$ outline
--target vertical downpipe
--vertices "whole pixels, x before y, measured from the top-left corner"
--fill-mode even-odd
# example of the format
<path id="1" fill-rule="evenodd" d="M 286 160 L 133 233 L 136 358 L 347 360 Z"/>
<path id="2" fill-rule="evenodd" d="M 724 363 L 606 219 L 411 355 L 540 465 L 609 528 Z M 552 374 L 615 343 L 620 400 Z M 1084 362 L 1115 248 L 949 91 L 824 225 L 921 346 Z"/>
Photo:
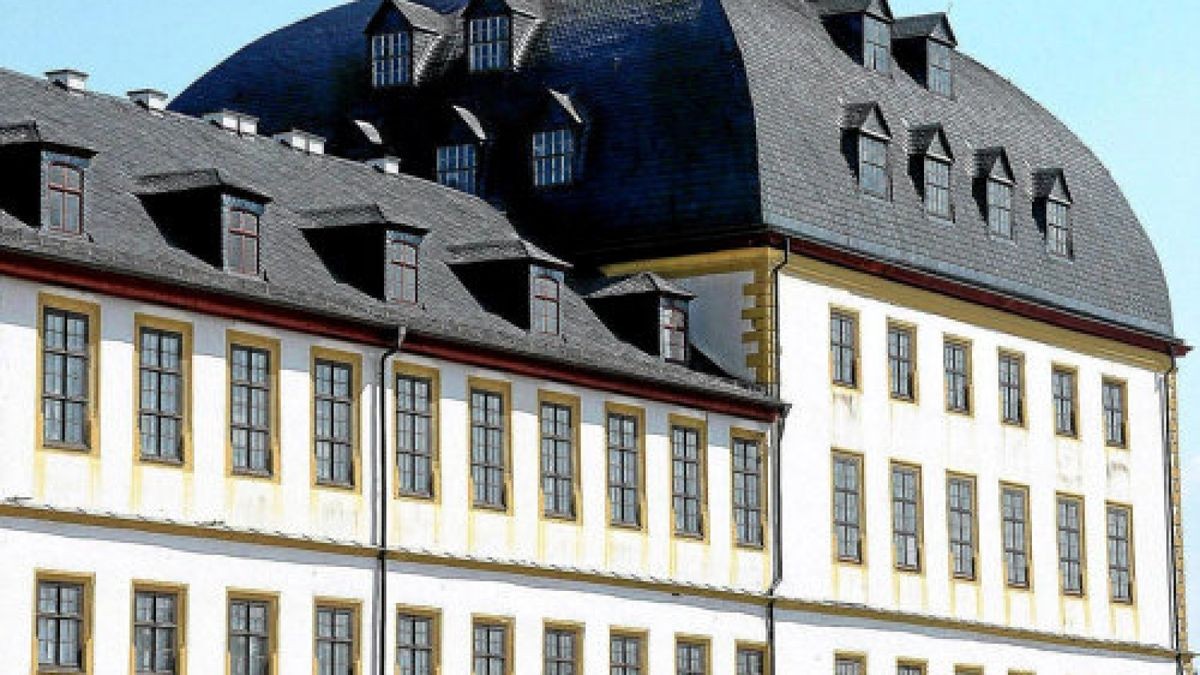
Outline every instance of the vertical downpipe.
<path id="1" fill-rule="evenodd" d="M 767 594 L 767 614 L 766 619 L 768 670 L 770 675 L 778 673 L 776 654 L 776 593 L 782 581 L 783 573 L 781 449 L 781 444 L 790 407 L 785 407 L 772 429 L 771 451 L 772 503 L 772 582 Z M 775 380 L 773 387 L 775 397 L 782 395 L 782 345 L 780 312 L 781 298 L 780 273 L 790 260 L 790 238 L 783 239 L 784 257 L 772 270 L 773 298 L 773 365 Z"/>
<path id="2" fill-rule="evenodd" d="M 1174 499 L 1174 482 L 1172 478 L 1172 471 L 1175 466 L 1175 454 L 1171 439 L 1172 428 L 1171 385 L 1172 379 L 1177 371 L 1177 359 L 1172 355 L 1170 369 L 1164 374 L 1161 399 L 1162 419 L 1165 501 L 1166 520 L 1167 524 L 1168 558 L 1170 585 L 1169 619 L 1172 629 L 1171 646 L 1175 654 L 1177 675 L 1184 675 L 1186 671 L 1182 650 L 1181 619 L 1177 593 L 1178 573 L 1176 566 L 1177 551 L 1175 538 L 1176 530 Z"/>
<path id="3" fill-rule="evenodd" d="M 379 544 L 377 552 L 377 584 L 378 594 L 376 600 L 377 650 L 377 675 L 387 675 L 387 650 L 386 645 L 388 633 L 387 588 L 388 513 L 390 504 L 389 493 L 388 469 L 389 449 L 387 427 L 388 418 L 386 400 L 389 380 L 387 366 L 389 359 L 402 351 L 407 335 L 407 328 L 400 326 L 397 332 L 396 343 L 380 357 L 377 406 L 379 456 L 378 460 L 379 512 Z"/>

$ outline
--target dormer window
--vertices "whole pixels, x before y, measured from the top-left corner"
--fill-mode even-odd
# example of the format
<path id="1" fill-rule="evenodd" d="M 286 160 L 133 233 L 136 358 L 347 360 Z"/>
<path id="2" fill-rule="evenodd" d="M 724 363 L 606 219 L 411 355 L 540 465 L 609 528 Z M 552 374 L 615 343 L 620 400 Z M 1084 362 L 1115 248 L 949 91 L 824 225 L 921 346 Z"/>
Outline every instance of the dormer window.
<path id="1" fill-rule="evenodd" d="M 260 219 L 262 212 L 262 206 L 238 198 L 226 197 L 223 218 L 225 226 L 225 271 L 256 277 L 260 272 Z"/>
<path id="2" fill-rule="evenodd" d="M 688 300 L 677 298 L 663 298 L 661 302 L 661 353 L 663 358 L 669 361 L 682 362 L 687 361 L 688 329 Z"/>
<path id="3" fill-rule="evenodd" d="M 1012 213 L 1012 185 L 995 178 L 988 178 L 986 186 L 987 214 L 987 220 L 990 232 L 994 235 L 1009 239 L 1013 238 Z"/>
<path id="4" fill-rule="evenodd" d="M 928 87 L 930 91 L 949 97 L 953 95 L 953 81 L 951 55 L 951 47 L 940 42 L 928 40 Z"/>
<path id="5" fill-rule="evenodd" d="M 910 169 L 913 173 L 916 185 L 922 189 L 926 212 L 932 216 L 949 220 L 954 218 L 954 205 L 952 199 L 952 170 L 954 156 L 946 134 L 942 126 L 937 124 L 915 126 L 910 131 Z"/>
<path id="6" fill-rule="evenodd" d="M 412 84 L 412 34 L 404 30 L 393 33 L 380 34 L 372 37 L 372 82 L 375 89 Z"/>
<path id="7" fill-rule="evenodd" d="M 532 165 L 534 186 L 545 187 L 567 185 L 573 182 L 575 151 L 575 139 L 573 130 L 566 128 L 536 132 L 532 139 Z"/>
<path id="8" fill-rule="evenodd" d="M 1062 257 L 1072 257 L 1072 242 L 1069 213 L 1069 206 L 1065 203 L 1049 198 L 1046 203 L 1046 212 L 1045 217 L 1047 246 L 1050 253 Z"/>
<path id="9" fill-rule="evenodd" d="M 858 161 L 859 185 L 862 190 L 873 195 L 886 198 L 889 192 L 889 174 L 887 154 L 888 145 L 885 140 L 861 133 L 858 140 Z"/>
<path id="10" fill-rule="evenodd" d="M 957 45 L 957 40 L 947 15 L 940 13 L 897 18 L 893 26 L 894 56 L 898 66 L 933 93 L 952 98 L 954 93 L 952 53 Z"/>
<path id="11" fill-rule="evenodd" d="M 926 211 L 931 215 L 947 219 L 951 218 L 950 183 L 951 166 L 949 162 L 932 157 L 925 157 L 924 162 L 924 183 Z"/>
<path id="12" fill-rule="evenodd" d="M 560 331 L 560 305 L 564 276 L 563 272 L 534 265 L 531 269 L 530 307 L 531 313 L 531 328 L 533 332 L 550 335 L 557 335 Z"/>
<path id="13" fill-rule="evenodd" d="M 478 186 L 478 147 L 474 144 L 443 145 L 437 149 L 437 162 L 436 177 L 439 184 L 471 194 L 477 194 Z"/>
<path id="14" fill-rule="evenodd" d="M 863 65 L 868 69 L 883 73 L 890 73 L 891 59 L 891 28 L 888 23 L 876 17 L 865 14 L 863 18 Z"/>
<path id="15" fill-rule="evenodd" d="M 414 304 L 418 301 L 418 271 L 420 236 L 398 231 L 388 231 L 386 241 L 386 256 L 387 266 L 385 284 L 385 298 L 388 302 Z"/>
<path id="16" fill-rule="evenodd" d="M 46 183 L 48 206 L 46 215 L 45 230 L 64 234 L 77 235 L 82 234 L 83 228 L 84 177 L 82 168 L 59 161 L 51 161 L 46 172 Z"/>
<path id="17" fill-rule="evenodd" d="M 1065 258 L 1072 258 L 1074 253 L 1070 208 L 1072 204 L 1072 198 L 1062 169 L 1043 169 L 1033 172 L 1034 191 L 1034 215 L 1043 229 L 1048 252 L 1053 255 Z"/>
<path id="18" fill-rule="evenodd" d="M 511 62 L 511 31 L 510 18 L 507 14 L 468 19 L 468 55 L 470 72 L 483 72 L 508 70 Z"/>

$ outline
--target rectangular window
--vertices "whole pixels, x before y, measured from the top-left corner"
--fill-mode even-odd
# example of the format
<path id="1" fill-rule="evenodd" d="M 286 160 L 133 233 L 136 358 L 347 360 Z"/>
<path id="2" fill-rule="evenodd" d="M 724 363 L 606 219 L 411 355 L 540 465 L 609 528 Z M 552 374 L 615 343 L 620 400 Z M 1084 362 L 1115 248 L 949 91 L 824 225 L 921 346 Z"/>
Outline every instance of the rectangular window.
<path id="1" fill-rule="evenodd" d="M 1029 573 L 1030 569 L 1029 550 L 1028 490 L 1024 487 L 1004 486 L 1001 493 L 1002 507 L 1002 535 L 1004 551 L 1004 560 L 1007 586 L 1024 589 L 1029 588 Z"/>
<path id="2" fill-rule="evenodd" d="M 863 65 L 868 69 L 884 73 L 890 72 L 891 58 L 891 30 L 889 24 L 872 16 L 863 15 L 864 43 Z"/>
<path id="3" fill-rule="evenodd" d="M 472 675 L 509 675 L 509 627 L 503 623 L 485 622 L 476 621 L 473 628 L 473 668 Z"/>
<path id="4" fill-rule="evenodd" d="M 511 54 L 510 21 L 509 16 L 491 16 L 472 19 L 468 21 L 469 71 L 474 72 L 505 70 L 510 66 Z"/>
<path id="5" fill-rule="evenodd" d="M 346 487 L 354 486 L 354 425 L 353 421 L 354 399 L 354 370 L 351 364 L 316 359 L 314 376 L 315 442 L 316 477 L 318 483 Z"/>
<path id="6" fill-rule="evenodd" d="M 641 478 L 638 418 L 631 415 L 609 413 L 607 419 L 608 477 L 610 520 L 612 525 L 641 527 L 640 500 Z"/>
<path id="7" fill-rule="evenodd" d="M 673 511 L 674 517 L 674 530 L 677 535 L 696 537 L 703 537 L 703 475 L 704 469 L 700 430 L 693 427 L 674 425 L 671 429 Z"/>
<path id="8" fill-rule="evenodd" d="M 840 561 L 862 563 L 862 524 L 863 514 L 862 491 L 862 458 L 857 456 L 835 453 L 833 457 L 833 510 L 834 534 L 837 545 L 837 556 Z"/>
<path id="9" fill-rule="evenodd" d="M 678 642 L 676 646 L 676 675 L 708 675 L 708 649 L 706 644 L 698 642 Z"/>
<path id="10" fill-rule="evenodd" d="M 1110 588 L 1111 600 L 1120 603 L 1133 603 L 1133 596 L 1132 516 L 1130 507 L 1109 504 L 1107 508 L 1107 541 Z"/>
<path id="11" fill-rule="evenodd" d="M 397 662 L 399 669 L 399 675 L 435 675 L 438 665 L 435 641 L 435 619 L 430 616 L 402 613 L 398 616 L 397 633 Z"/>
<path id="12" fill-rule="evenodd" d="M 397 416 L 397 459 L 399 471 L 399 492 L 404 496 L 428 498 L 434 495 L 434 462 L 433 381 L 429 378 L 399 374 L 396 378 Z"/>
<path id="13" fill-rule="evenodd" d="M 949 163 L 933 158 L 926 157 L 924 161 L 925 202 L 927 213 L 943 218 L 951 218 L 950 182 L 951 168 Z"/>
<path id="14" fill-rule="evenodd" d="M 1104 420 L 1106 445 L 1123 448 L 1127 446 L 1127 433 L 1126 410 L 1127 392 L 1125 383 L 1112 380 L 1104 380 L 1102 387 L 1103 414 Z"/>
<path id="15" fill-rule="evenodd" d="M 887 151 L 887 142 L 864 134 L 859 134 L 859 183 L 861 189 L 873 195 L 886 198 L 889 193 L 889 177 Z"/>
<path id="16" fill-rule="evenodd" d="M 915 400 L 916 392 L 915 359 L 916 361 L 915 338 L 913 330 L 907 327 L 892 324 L 888 329 L 888 351 L 890 394 L 893 399 L 908 401 Z"/>
<path id="17" fill-rule="evenodd" d="M 507 474 L 505 440 L 505 412 L 503 396 L 500 392 L 472 389 L 471 394 L 471 462 L 473 493 L 473 504 L 477 507 L 504 509 L 508 506 L 506 490 Z"/>
<path id="18" fill-rule="evenodd" d="M 1052 394 L 1055 417 L 1055 427 L 1057 435 L 1073 437 L 1077 435 L 1076 384 L 1076 375 L 1074 371 L 1056 368 L 1052 372 Z"/>
<path id="19" fill-rule="evenodd" d="M 611 635 L 610 640 L 610 675 L 643 675 L 644 645 L 643 637 L 631 635 Z"/>
<path id="20" fill-rule="evenodd" d="M 574 133 L 569 129 L 558 129 L 547 131 L 540 131 L 533 134 L 532 141 L 533 175 L 534 185 L 538 187 L 568 185 L 573 181 L 575 154 Z"/>
<path id="21" fill-rule="evenodd" d="M 137 591 L 135 595 L 134 621 L 135 675 L 174 675 L 177 671 L 177 660 L 179 652 L 179 595 L 173 592 Z"/>
<path id="22" fill-rule="evenodd" d="M 999 383 L 1002 421 L 1006 424 L 1019 425 L 1024 425 L 1024 408 L 1023 359 L 1020 355 L 1008 353 L 1001 353 L 999 357 Z"/>
<path id="23" fill-rule="evenodd" d="M 269 601 L 262 601 L 234 599 L 229 602 L 229 634 L 228 639 L 230 675 L 270 675 L 274 647 L 271 632 L 273 607 Z"/>
<path id="24" fill-rule="evenodd" d="M 37 611 L 38 672 L 80 671 L 84 669 L 85 619 L 88 611 L 84 586 L 78 583 L 51 581 L 39 581 Z"/>
<path id="25" fill-rule="evenodd" d="M 410 84 L 412 69 L 412 42 L 411 35 L 407 30 L 395 33 L 376 35 L 372 37 L 372 84 L 377 88 Z"/>
<path id="26" fill-rule="evenodd" d="M 988 224 L 992 234 L 1008 239 L 1013 239 L 1012 208 L 1012 185 L 992 179 L 988 179 L 987 184 L 987 202 Z"/>
<path id="27" fill-rule="evenodd" d="M 579 632 L 571 629 L 546 629 L 544 636 L 544 664 L 543 675 L 577 675 L 580 671 Z"/>
<path id="28" fill-rule="evenodd" d="M 865 666 L 864 661 L 861 657 L 843 656 L 837 656 L 835 659 L 835 675 L 865 675 Z"/>
<path id="29" fill-rule="evenodd" d="M 470 194 L 477 194 L 478 186 L 478 150 L 475 144 L 459 144 L 458 145 L 440 146 L 437 150 L 437 158 L 436 177 L 439 184 Z"/>
<path id="30" fill-rule="evenodd" d="M 732 440 L 733 504 L 733 514 L 737 545 L 759 547 L 763 545 L 764 514 L 763 507 L 763 460 L 759 441 L 735 436 Z"/>
<path id="31" fill-rule="evenodd" d="M 271 355 L 268 350 L 238 345 L 231 345 L 231 442 L 233 454 L 233 468 L 235 472 L 260 475 L 270 475 L 273 467 L 271 453 L 272 415 L 272 370 Z"/>
<path id="32" fill-rule="evenodd" d="M 564 276 L 562 272 L 534 266 L 531 270 L 530 306 L 531 310 L 531 328 L 534 332 L 550 335 L 557 335 L 560 331 L 560 311 L 561 293 Z"/>
<path id="33" fill-rule="evenodd" d="M 356 660 L 354 653 L 355 642 L 354 627 L 356 620 L 356 612 L 350 608 L 317 607 L 316 649 L 317 675 L 354 675 Z"/>
<path id="34" fill-rule="evenodd" d="M 43 417 L 43 441 L 48 445 L 81 449 L 87 449 L 91 443 L 89 421 L 92 401 L 91 342 L 91 321 L 87 314 L 48 307 L 43 310 L 43 372 L 42 395 Z"/>
<path id="35" fill-rule="evenodd" d="M 757 648 L 738 648 L 736 655 L 736 675 L 764 675 L 765 671 L 765 654 L 764 650 Z"/>
<path id="36" fill-rule="evenodd" d="M 225 208 L 226 230 L 226 271 L 254 276 L 260 273 L 259 258 L 260 215 L 248 210 L 235 207 Z"/>
<path id="37" fill-rule="evenodd" d="M 1049 252 L 1055 255 L 1069 258 L 1072 254 L 1072 246 L 1069 216 L 1069 207 L 1065 204 L 1052 200 L 1046 200 L 1046 231 L 1047 245 Z"/>
<path id="38" fill-rule="evenodd" d="M 913 664 L 897 664 L 897 675 L 925 675 L 925 668 L 923 665 Z"/>
<path id="39" fill-rule="evenodd" d="M 575 519 L 575 474 L 574 457 L 575 429 L 574 410 L 572 406 L 551 402 L 541 402 L 541 450 L 543 513 L 548 517 Z"/>
<path id="40" fill-rule="evenodd" d="M 953 77 L 951 49 L 948 45 L 930 40 L 928 44 L 928 86 L 930 91 L 946 96 L 953 96 Z"/>
<path id="41" fill-rule="evenodd" d="M 892 465 L 892 506 L 895 567 L 907 571 L 919 571 L 921 566 L 920 520 L 921 516 L 920 497 L 920 470 L 914 467 L 899 465 Z"/>
<path id="42" fill-rule="evenodd" d="M 1063 592 L 1070 595 L 1084 595 L 1083 574 L 1083 504 L 1081 499 L 1072 497 L 1060 496 L 1057 501 L 1057 516 L 1058 546 L 1061 586 Z"/>
<path id="43" fill-rule="evenodd" d="M 183 381 L 183 337 L 180 333 L 144 327 L 139 334 L 140 346 L 139 373 L 140 382 L 139 403 L 139 421 L 140 455 L 143 459 L 176 462 L 182 462 L 183 399 L 185 395 Z"/>
<path id="44" fill-rule="evenodd" d="M 846 313 L 834 311 L 831 315 L 831 347 L 832 379 L 834 384 L 850 387 L 857 387 L 858 382 L 857 371 L 857 321 L 855 316 Z"/>
<path id="45" fill-rule="evenodd" d="M 661 349 L 663 358 L 670 361 L 683 362 L 687 361 L 688 335 L 688 304 L 686 300 L 675 298 L 663 300 L 661 304 Z"/>
<path id="46" fill-rule="evenodd" d="M 948 411 L 967 414 L 971 412 L 971 373 L 970 346 L 965 343 L 947 340 L 944 344 L 944 360 L 946 407 Z"/>
<path id="47" fill-rule="evenodd" d="M 387 234 L 387 261 L 386 300 L 390 302 L 413 304 L 417 302 L 419 249 L 420 238 L 414 235 L 390 230 Z"/>
<path id="48" fill-rule="evenodd" d="M 952 477 L 947 480 L 948 516 L 949 538 L 953 577 L 960 579 L 973 580 L 976 575 L 976 484 L 974 479 L 962 477 Z"/>
<path id="49" fill-rule="evenodd" d="M 81 234 L 83 230 L 84 179 L 82 170 L 64 163 L 52 162 L 48 167 L 46 176 L 49 201 L 48 218 L 46 229 L 53 232 L 76 235 Z"/>

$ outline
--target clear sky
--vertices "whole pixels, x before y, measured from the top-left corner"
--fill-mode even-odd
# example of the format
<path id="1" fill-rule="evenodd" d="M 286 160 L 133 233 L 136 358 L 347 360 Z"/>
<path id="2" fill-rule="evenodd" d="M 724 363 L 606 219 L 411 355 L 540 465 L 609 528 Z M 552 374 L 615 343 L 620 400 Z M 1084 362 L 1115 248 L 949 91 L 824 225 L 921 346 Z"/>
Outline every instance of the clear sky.
<path id="1" fill-rule="evenodd" d="M 1016 83 L 1064 120 L 1095 150 L 1120 183 L 1162 256 L 1173 293 L 1177 332 L 1192 344 L 1200 346 L 1200 297 L 1192 294 L 1200 285 L 1200 251 L 1195 232 L 1200 226 L 1200 137 L 1189 125 L 1200 118 L 1200 55 L 1193 26 L 1200 21 L 1200 3 L 1152 1 L 1135 3 L 1112 0 L 956 0 L 950 10 L 961 48 Z M 0 0 L 0 66 L 32 74 L 67 65 L 92 73 L 92 88 L 118 94 L 130 89 L 156 87 L 174 94 L 230 53 L 261 34 L 336 4 L 336 0 L 208 0 L 200 3 L 171 0 Z M 1183 362 L 1181 392 L 1191 608 L 1200 612 L 1200 447 L 1200 352 Z M 896 15 L 946 10 L 952 0 L 891 0 Z"/>

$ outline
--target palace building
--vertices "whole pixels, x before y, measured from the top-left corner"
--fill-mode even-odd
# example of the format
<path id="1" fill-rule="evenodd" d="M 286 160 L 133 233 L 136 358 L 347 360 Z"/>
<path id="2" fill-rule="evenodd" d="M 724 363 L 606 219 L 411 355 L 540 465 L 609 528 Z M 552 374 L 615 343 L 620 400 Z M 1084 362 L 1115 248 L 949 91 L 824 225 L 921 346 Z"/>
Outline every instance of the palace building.
<path id="1" fill-rule="evenodd" d="M 1174 332 L 1167 282 L 1151 242 L 1107 169 L 1063 124 L 997 74 L 962 53 L 946 15 L 894 16 L 886 0 L 356 0 L 282 29 L 240 50 L 172 100 L 149 88 L 118 98 L 88 92 L 85 74 L 64 69 L 36 79 L 0 69 L 0 414 L 6 470 L 0 473 L 1 651 L 12 673 L 314 675 L 1161 675 L 1190 673 L 1183 568 L 1176 364 L 1190 349 Z"/>

